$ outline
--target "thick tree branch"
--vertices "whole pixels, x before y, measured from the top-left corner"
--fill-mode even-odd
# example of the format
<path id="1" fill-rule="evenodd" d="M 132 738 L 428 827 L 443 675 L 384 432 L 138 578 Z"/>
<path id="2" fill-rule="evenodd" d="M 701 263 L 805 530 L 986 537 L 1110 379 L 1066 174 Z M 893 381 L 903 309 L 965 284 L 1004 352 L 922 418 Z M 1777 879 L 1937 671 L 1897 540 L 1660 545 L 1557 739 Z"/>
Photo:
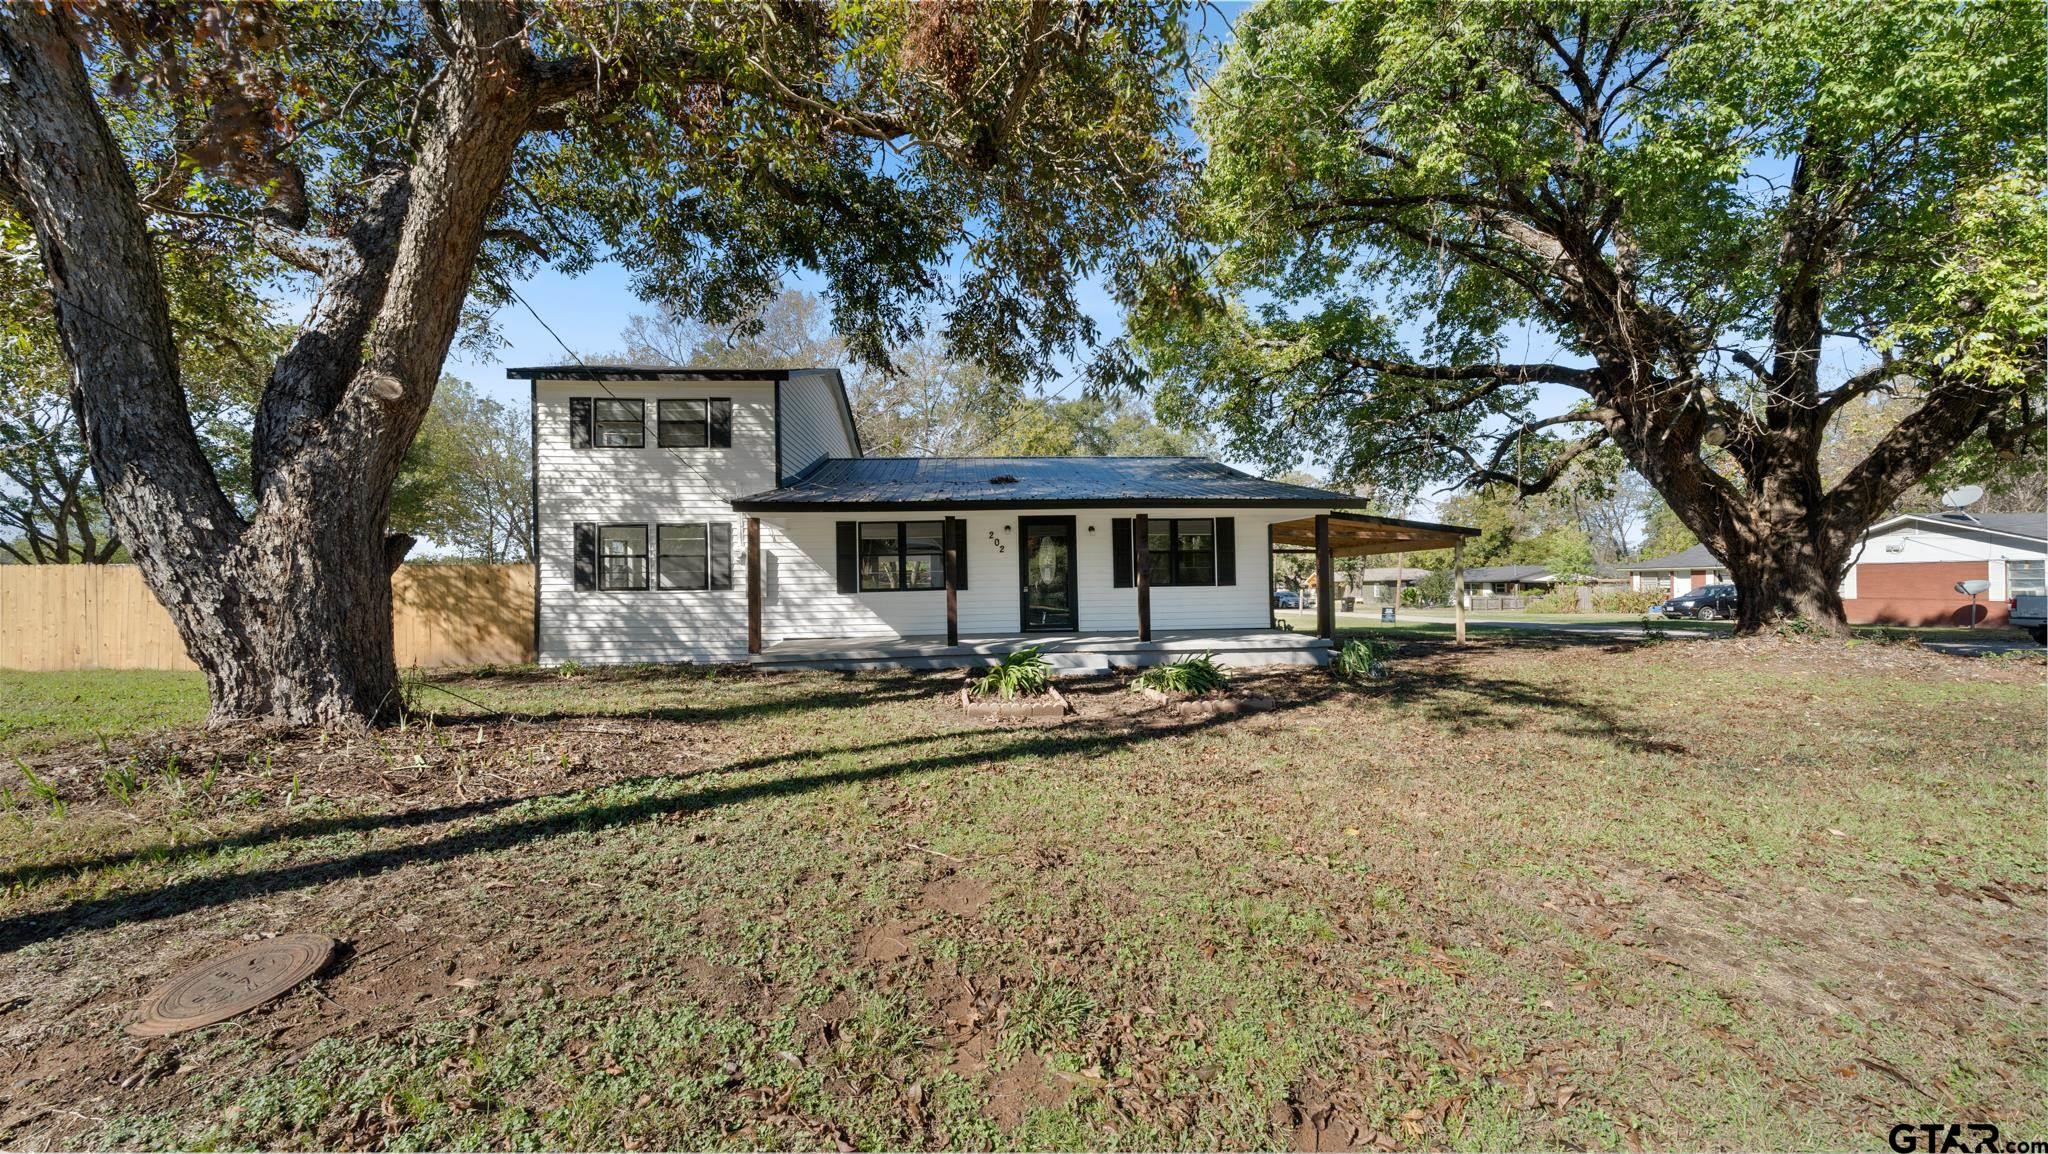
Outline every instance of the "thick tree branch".
<path id="1" fill-rule="evenodd" d="M 1512 486 L 1524 496 L 1538 495 L 1555 486 L 1569 470 L 1572 464 L 1610 439 L 1604 426 L 1565 444 L 1561 452 L 1547 460 L 1542 471 L 1532 477 L 1504 470 L 1502 466 L 1510 450 L 1526 436 L 1543 428 L 1567 424 L 1600 423 L 1612 415 L 1586 411 L 1577 411 L 1526 423 L 1502 436 L 1489 458 L 1483 462 L 1457 439 L 1431 432 L 1428 439 L 1465 461 L 1469 472 L 1460 484 L 1469 487 L 1497 484 Z"/>
<path id="2" fill-rule="evenodd" d="M 1383 375 L 1435 381 L 1486 380 L 1503 384 L 1524 383 L 1551 383 L 1583 388 L 1598 374 L 1596 370 L 1546 363 L 1504 363 L 1478 362 L 1461 365 L 1427 365 L 1351 354 L 1339 349 L 1327 349 L 1322 353 L 1325 357 L 1356 369 Z"/>
<path id="3" fill-rule="evenodd" d="M 0 150 L 33 228 L 55 302 L 55 317 L 88 419 L 84 422 L 93 462 L 111 516 L 145 570 L 192 562 L 227 547 L 241 528 L 241 519 L 223 493 L 192 428 L 178 372 L 174 334 L 146 223 L 127 165 L 95 102 L 83 62 L 57 14 L 34 5 L 0 7 Z"/>
<path id="4" fill-rule="evenodd" d="M 346 230 L 339 247 L 323 255 L 325 278 L 304 328 L 276 364 L 257 408 L 251 451 L 257 497 L 261 497 L 275 466 L 335 408 L 361 363 L 364 338 L 383 301 L 397 253 L 398 234 L 411 193 L 411 177 L 393 173 L 372 190 L 369 208 Z"/>
<path id="5" fill-rule="evenodd" d="M 1947 457 L 1982 424 L 2000 396 L 1971 382 L 1940 380 L 1927 390 L 1921 406 L 1898 423 L 1826 495 L 1822 503 L 1822 527 L 1832 542 L 1842 549 L 1902 493 Z"/>

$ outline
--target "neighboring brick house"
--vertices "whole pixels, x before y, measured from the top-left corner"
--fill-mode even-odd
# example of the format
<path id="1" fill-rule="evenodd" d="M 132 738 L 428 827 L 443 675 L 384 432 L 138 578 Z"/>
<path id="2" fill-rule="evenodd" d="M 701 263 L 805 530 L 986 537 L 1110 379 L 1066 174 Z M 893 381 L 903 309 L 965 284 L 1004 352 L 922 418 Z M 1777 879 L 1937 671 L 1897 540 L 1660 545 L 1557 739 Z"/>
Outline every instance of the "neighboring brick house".
<path id="1" fill-rule="evenodd" d="M 1971 624 L 1971 599 L 1955 590 L 1956 582 L 1985 579 L 1990 587 L 1977 601 L 1977 624 L 2003 625 L 2009 616 L 2011 598 L 2020 592 L 2042 592 L 2048 549 L 2048 513 L 1976 514 L 1950 512 L 1900 515 L 1873 526 L 1866 532 L 1840 590 L 1851 622 L 1910 625 Z"/>
<path id="2" fill-rule="evenodd" d="M 2044 561 L 2048 561 L 2048 513 L 1986 514 L 1948 512 L 1904 514 L 1878 523 L 1865 532 L 1840 588 L 1848 618 L 1854 624 L 1971 625 L 1972 599 L 1954 589 L 1958 581 L 1988 581 L 1988 590 L 1976 599 L 1976 624 L 2001 625 L 2008 619 L 2011 599 L 2019 592 L 2041 592 L 2044 586 Z M 1704 546 L 1696 545 L 1686 551 L 1625 565 L 1635 590 L 1664 591 L 1675 597 L 1703 584 L 1729 580 L 1726 568 Z"/>

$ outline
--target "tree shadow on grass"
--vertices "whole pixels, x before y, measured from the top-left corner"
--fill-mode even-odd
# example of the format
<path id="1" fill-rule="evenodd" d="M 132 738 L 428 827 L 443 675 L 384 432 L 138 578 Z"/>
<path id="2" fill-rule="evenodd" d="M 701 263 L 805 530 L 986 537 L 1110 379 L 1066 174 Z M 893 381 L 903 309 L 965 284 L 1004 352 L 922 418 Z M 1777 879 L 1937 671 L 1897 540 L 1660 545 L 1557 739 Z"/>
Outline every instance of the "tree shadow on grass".
<path id="1" fill-rule="evenodd" d="M 957 731 L 893 739 L 858 747 L 814 749 L 749 759 L 693 774 L 638 777 L 582 789 L 428 809 L 410 813 L 326 819 L 269 827 L 174 850 L 179 858 L 336 832 L 413 828 L 486 816 L 517 806 L 569 805 L 562 811 L 523 817 L 401 846 L 229 876 L 190 878 L 141 893 L 113 894 L 0 920 L 0 955 L 80 930 L 147 922 L 256 897 L 279 894 L 419 864 L 445 862 L 473 854 L 494 852 L 566 834 L 628 825 L 660 817 L 806 793 L 839 785 L 882 781 L 1013 758 L 1102 755 L 1144 741 L 1231 724 L 1229 717 L 1211 717 L 1136 731 L 1077 723 L 1062 728 L 1003 731 Z M 614 802 L 574 804 L 586 794 L 650 791 L 711 776 L 747 773 L 831 758 L 891 754 L 927 744 L 946 744 L 956 748 L 878 765 L 703 788 Z M 1012 739 L 991 744 L 971 739 L 995 732 Z"/>
<path id="2" fill-rule="evenodd" d="M 521 709 L 517 703 L 488 706 L 463 692 L 480 683 L 500 682 L 521 686 L 555 684 L 565 690 L 619 684 L 645 688 L 649 682 L 673 681 L 679 693 L 711 681 L 740 681 L 750 678 L 769 679 L 787 675 L 759 673 L 742 668 L 722 677 L 698 676 L 680 677 L 608 675 L 583 682 L 584 674 L 568 680 L 551 674 L 539 677 L 439 678 L 426 684 L 485 711 L 478 713 L 435 713 L 436 723 L 465 724 L 499 719 L 536 723 L 646 719 L 702 724 L 762 719 L 784 713 L 822 709 L 858 708 L 930 697 L 934 691 L 933 679 L 910 674 L 869 675 L 856 683 L 854 673 L 832 678 L 845 686 L 821 693 L 813 686 L 793 681 L 774 696 L 726 704 L 677 704 L 607 711 L 600 708 L 565 708 Z"/>
<path id="3" fill-rule="evenodd" d="M 1627 719 L 1620 710 L 1559 688 L 1505 676 L 1490 676 L 1468 670 L 1460 655 L 1451 655 L 1435 670 L 1402 678 L 1390 687 L 1386 698 L 1399 705 L 1416 709 L 1455 736 L 1482 730 L 1516 730 L 1530 727 L 1529 711 L 1544 712 L 1557 720 L 1549 728 L 1560 735 L 1607 742 L 1628 753 L 1682 755 L 1691 752 L 1686 745 L 1659 737 L 1651 726 Z M 1584 639 L 1560 644 L 1541 644 L 1542 649 L 1598 647 Z"/>

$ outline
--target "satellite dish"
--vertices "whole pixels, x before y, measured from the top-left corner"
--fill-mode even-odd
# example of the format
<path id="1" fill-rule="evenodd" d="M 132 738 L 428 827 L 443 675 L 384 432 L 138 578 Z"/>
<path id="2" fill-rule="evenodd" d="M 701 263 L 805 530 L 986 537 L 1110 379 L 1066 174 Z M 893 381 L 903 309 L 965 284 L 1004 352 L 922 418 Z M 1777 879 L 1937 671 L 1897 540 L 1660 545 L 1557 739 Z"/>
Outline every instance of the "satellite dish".
<path id="1" fill-rule="evenodd" d="M 1941 495 L 1940 502 L 1947 509 L 1961 510 L 1976 503 L 1984 497 L 1984 489 L 1977 485 L 1964 485 L 1948 491 Z"/>

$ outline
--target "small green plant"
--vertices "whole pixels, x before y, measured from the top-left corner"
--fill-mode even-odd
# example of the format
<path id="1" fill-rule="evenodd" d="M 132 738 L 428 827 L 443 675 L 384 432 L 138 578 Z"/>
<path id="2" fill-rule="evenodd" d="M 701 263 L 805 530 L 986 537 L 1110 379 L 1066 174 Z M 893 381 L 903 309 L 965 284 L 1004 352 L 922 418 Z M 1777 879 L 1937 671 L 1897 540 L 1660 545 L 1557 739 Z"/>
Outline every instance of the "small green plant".
<path id="1" fill-rule="evenodd" d="M 1782 638 L 1790 639 L 1822 636 L 1826 633 L 1825 629 L 1810 619 L 1803 616 L 1797 616 L 1777 622 L 1774 631 Z"/>
<path id="2" fill-rule="evenodd" d="M 116 802 L 124 807 L 130 806 L 136 794 L 142 791 L 141 780 L 136 770 L 134 760 L 130 760 L 108 769 L 103 773 L 103 783 L 108 793 Z"/>
<path id="3" fill-rule="evenodd" d="M 30 795 L 48 805 L 53 816 L 60 819 L 65 815 L 66 807 L 54 786 L 40 779 L 26 761 L 16 756 L 14 762 L 26 780 Z"/>
<path id="4" fill-rule="evenodd" d="M 1226 688 L 1229 678 L 1224 669 L 1215 663 L 1212 654 L 1206 653 L 1154 666 L 1141 672 L 1132 682 L 1133 687 L 1164 692 L 1177 692 L 1197 695 L 1220 691 Z"/>
<path id="5" fill-rule="evenodd" d="M 1349 680 L 1367 679 L 1376 680 L 1386 676 L 1386 662 L 1395 654 L 1396 646 L 1390 641 L 1375 637 L 1349 639 L 1332 658 L 1330 668 L 1338 677 Z"/>
<path id="6" fill-rule="evenodd" d="M 553 669 L 557 676 L 565 679 L 579 677 L 583 672 L 583 667 L 576 661 L 564 661 Z"/>
<path id="7" fill-rule="evenodd" d="M 970 681 L 969 690 L 972 696 L 985 698 L 995 696 L 1007 699 L 1044 693 L 1048 685 L 1051 663 L 1044 658 L 1041 645 L 1008 652 L 985 676 Z"/>

